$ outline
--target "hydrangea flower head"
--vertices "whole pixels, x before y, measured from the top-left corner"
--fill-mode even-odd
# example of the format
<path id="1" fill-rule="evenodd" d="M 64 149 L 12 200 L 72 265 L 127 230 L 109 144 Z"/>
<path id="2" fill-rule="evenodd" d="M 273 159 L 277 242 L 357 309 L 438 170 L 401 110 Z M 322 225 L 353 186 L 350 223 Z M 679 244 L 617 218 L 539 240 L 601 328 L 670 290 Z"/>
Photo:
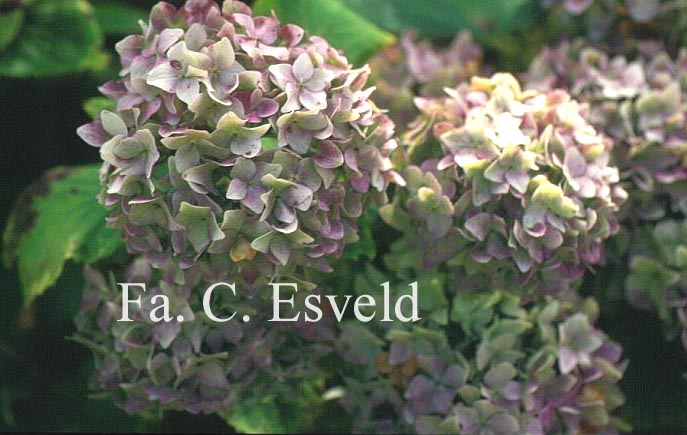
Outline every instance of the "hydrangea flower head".
<path id="1" fill-rule="evenodd" d="M 609 163 L 613 143 L 585 120 L 586 108 L 562 91 L 540 92 L 522 90 L 515 78 L 507 74 L 497 74 L 489 78 L 475 77 L 471 83 L 447 90 L 447 96 L 436 98 L 418 98 L 416 102 L 421 113 L 406 133 L 404 141 L 409 145 L 407 162 L 403 174 L 408 184 L 394 199 L 394 204 L 384 206 L 381 211 L 385 220 L 415 238 L 413 249 L 428 253 L 427 261 L 439 264 L 464 251 L 469 253 L 463 260 L 511 270 L 521 282 L 535 283 L 544 291 L 562 290 L 582 274 L 586 266 L 601 261 L 601 243 L 618 230 L 616 211 L 626 195 L 618 183 L 619 171 Z M 455 249 L 439 259 L 434 248 L 445 244 L 448 237 Z"/>
<path id="2" fill-rule="evenodd" d="M 543 50 L 533 62 L 527 75 L 528 84 L 542 91 L 556 87 L 567 89 L 576 97 L 590 105 L 589 121 L 597 128 L 611 137 L 616 145 L 612 157 L 625 175 L 627 187 L 631 192 L 628 212 L 648 220 L 658 219 L 677 211 L 687 216 L 686 194 L 687 190 L 687 139 L 684 128 L 687 105 L 684 83 L 687 76 L 687 51 L 681 50 L 675 59 L 647 44 L 636 59 L 631 59 L 621 55 L 614 57 L 581 41 L 576 41 Z"/>
<path id="3" fill-rule="evenodd" d="M 238 1 L 189 0 L 180 9 L 163 2 L 153 8 L 149 22 L 142 25 L 142 34 L 129 36 L 116 45 L 122 64 L 121 78 L 101 86 L 101 92 L 116 102 L 116 112 L 103 111 L 99 119 L 77 130 L 86 143 L 99 148 L 103 162 L 101 201 L 110 209 L 109 224 L 121 229 L 130 252 L 145 255 L 153 265 L 183 279 L 175 270 L 187 270 L 200 260 L 217 257 L 216 261 L 231 260 L 226 273 L 238 273 L 250 282 L 253 275 L 274 276 L 277 267 L 313 266 L 327 271 L 327 258 L 339 256 L 345 245 L 357 239 L 357 220 L 366 202 L 383 199 L 388 182 L 401 179 L 392 169 L 389 156 L 395 147 L 393 123 L 368 99 L 373 89 L 365 87 L 369 68 L 353 68 L 342 54 L 320 37 L 306 35 L 299 26 L 280 23 L 276 16 L 254 17 L 249 7 Z"/>
<path id="4" fill-rule="evenodd" d="M 304 322 L 270 323 L 272 302 L 269 296 L 245 291 L 226 297 L 218 287 L 211 304 L 214 315 L 227 319 L 238 312 L 251 313 L 251 322 L 242 322 L 239 315 L 225 322 L 210 321 L 204 309 L 202 293 L 207 288 L 203 283 L 212 281 L 212 271 L 198 265 L 193 268 L 192 278 L 182 285 L 169 285 L 141 256 L 125 268 L 110 275 L 127 282 L 148 283 L 144 293 L 139 286 L 130 286 L 129 297 L 141 300 L 140 306 L 129 304 L 129 322 L 122 322 L 122 290 L 98 271 L 89 267 L 85 269 L 86 286 L 80 311 L 75 321 L 77 330 L 74 340 L 88 347 L 93 352 L 96 368 L 94 390 L 108 395 L 129 414 L 158 415 L 164 411 L 183 411 L 195 414 L 215 414 L 225 416 L 243 402 L 255 398 L 255 390 L 275 395 L 280 403 L 307 401 L 296 385 L 312 389 L 321 382 L 323 373 L 316 367 L 320 357 L 331 351 L 330 341 L 335 337 L 331 322 L 324 321 L 317 324 L 316 330 Z M 170 321 L 153 322 L 151 315 L 161 316 L 160 299 L 161 294 L 168 298 Z M 302 309 L 303 301 L 301 297 L 296 304 L 296 309 Z"/>
<path id="5" fill-rule="evenodd" d="M 612 414 L 625 400 L 617 384 L 622 378 L 627 363 L 621 360 L 622 348 L 593 325 L 596 316 L 593 301 L 544 299 L 529 303 L 495 292 L 483 300 L 489 301 L 488 314 L 478 331 L 472 331 L 466 316 L 457 322 L 464 331 L 457 345 L 449 338 L 448 329 L 414 327 L 410 330 L 393 328 L 385 334 L 385 340 L 350 331 L 356 326 L 347 324 L 341 334 L 339 346 L 346 349 L 356 349 L 351 342 L 354 336 L 368 354 L 374 354 L 370 349 L 377 349 L 374 373 L 363 369 L 369 360 L 351 350 L 345 355 L 349 380 L 363 371 L 368 375 L 364 383 L 346 382 L 341 403 L 352 415 L 360 416 L 353 425 L 356 431 L 431 433 L 492 434 L 532 434 L 575 433 L 616 434 L 628 426 Z M 378 417 L 391 408 L 400 418 L 382 419 Z"/>

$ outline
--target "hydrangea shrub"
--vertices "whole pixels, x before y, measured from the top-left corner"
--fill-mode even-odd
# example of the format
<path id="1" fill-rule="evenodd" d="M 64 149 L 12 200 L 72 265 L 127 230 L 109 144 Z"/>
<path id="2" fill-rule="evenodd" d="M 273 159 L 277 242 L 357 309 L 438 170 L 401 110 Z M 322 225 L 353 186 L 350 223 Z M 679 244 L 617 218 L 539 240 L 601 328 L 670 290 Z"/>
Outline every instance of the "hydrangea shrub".
<path id="1" fill-rule="evenodd" d="M 586 272 L 605 264 L 605 246 L 618 232 L 630 233 L 625 288 L 632 303 L 658 312 L 671 336 L 687 337 L 685 268 L 687 264 L 685 106 L 687 54 L 657 53 L 654 42 L 632 40 L 607 52 L 586 43 L 563 43 L 542 50 L 521 82 L 506 72 L 483 77 L 483 50 L 464 31 L 444 50 L 408 34 L 365 66 L 356 67 L 325 40 L 272 16 L 256 16 L 240 1 L 188 0 L 179 8 L 163 2 L 154 7 L 140 34 L 128 36 L 116 45 L 122 66 L 120 77 L 99 89 L 116 107 L 78 130 L 79 137 L 100 151 L 100 201 L 107 209 L 109 226 L 119 229 L 130 254 L 126 268 L 103 271 L 86 268 L 87 285 L 74 339 L 92 349 L 96 363 L 95 386 L 130 414 L 155 415 L 170 411 L 221 415 L 230 422 L 241 404 L 258 405 L 272 401 L 309 410 L 334 398 L 354 432 L 497 434 L 613 434 L 630 429 L 616 414 L 625 399 L 618 386 L 626 369 L 621 346 L 598 328 L 598 303 L 579 294 Z M 273 305 L 268 283 L 278 280 L 299 283 L 294 310 L 302 307 L 307 294 L 340 294 L 351 281 L 357 295 L 371 294 L 380 305 L 386 280 L 394 301 L 408 294 L 408 282 L 419 283 L 421 320 L 413 325 L 347 320 L 339 324 L 326 306 L 322 322 L 268 323 Z M 629 21 L 640 26 L 659 21 L 665 11 L 659 3 L 589 1 L 544 2 L 590 23 L 606 18 L 602 34 Z M 230 300 L 218 296 L 212 304 L 215 313 L 248 312 L 252 321 L 213 322 L 203 313 L 202 294 L 210 283 L 237 282 L 242 294 Z M 148 283 L 140 308 L 132 310 L 133 323 L 120 323 L 122 295 L 116 281 Z M 170 297 L 172 314 L 186 320 L 160 323 L 149 321 L 154 296 Z M 341 259 L 347 247 L 363 234 L 372 248 Z M 362 218 L 379 206 L 379 222 Z"/>

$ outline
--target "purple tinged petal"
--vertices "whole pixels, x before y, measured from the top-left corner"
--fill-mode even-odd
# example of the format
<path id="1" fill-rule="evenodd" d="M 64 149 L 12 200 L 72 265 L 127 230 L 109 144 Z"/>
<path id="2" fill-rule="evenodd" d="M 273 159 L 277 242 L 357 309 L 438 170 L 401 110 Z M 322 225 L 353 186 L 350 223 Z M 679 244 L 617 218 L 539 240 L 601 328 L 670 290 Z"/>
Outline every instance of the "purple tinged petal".
<path id="1" fill-rule="evenodd" d="M 295 151 L 300 154 L 305 154 L 309 150 L 310 144 L 312 140 L 312 134 L 308 131 L 296 125 L 291 125 L 287 127 L 287 129 L 285 133 L 286 141 L 291 148 Z"/>
<path id="2" fill-rule="evenodd" d="M 344 235 L 344 228 L 343 224 L 339 221 L 333 221 L 325 223 L 322 227 L 322 231 L 321 232 L 323 236 L 329 239 L 338 240 L 343 239 Z"/>
<path id="3" fill-rule="evenodd" d="M 445 414 L 449 411 L 453 404 L 453 400 L 455 396 L 455 392 L 453 390 L 443 387 L 438 387 L 431 396 L 431 400 L 435 410 L 441 414 Z"/>
<path id="4" fill-rule="evenodd" d="M 188 49 L 192 51 L 199 51 L 203 46 L 207 40 L 207 33 L 205 29 L 205 26 L 199 23 L 193 23 L 189 28 L 184 36 L 184 40 Z"/>
<path id="5" fill-rule="evenodd" d="M 354 150 L 350 149 L 349 149 L 344 152 L 344 159 L 347 166 L 356 173 L 359 174 L 361 173 L 359 168 L 358 165 L 358 159 L 356 154 Z"/>
<path id="6" fill-rule="evenodd" d="M 166 53 L 168 49 L 172 47 L 176 43 L 183 37 L 184 33 L 182 29 L 175 29 L 167 28 L 162 31 L 159 36 L 157 42 L 157 48 L 160 53 Z"/>
<path id="7" fill-rule="evenodd" d="M 280 35 L 286 42 L 289 47 L 293 47 L 301 41 L 304 35 L 304 30 L 300 27 L 296 25 L 291 24 L 287 24 L 282 27 L 280 31 Z"/>
<path id="8" fill-rule="evenodd" d="M 271 75 L 272 81 L 279 87 L 284 90 L 285 90 L 287 84 L 296 84 L 296 80 L 293 74 L 292 70 L 292 66 L 287 64 L 280 64 L 276 65 L 269 66 L 269 71 Z"/>
<path id="9" fill-rule="evenodd" d="M 480 241 L 484 241 L 491 225 L 492 220 L 492 216 L 487 213 L 479 213 L 467 219 L 465 223 L 465 228 L 475 237 Z"/>
<path id="10" fill-rule="evenodd" d="M 521 193 L 525 193 L 529 184 L 530 179 L 529 175 L 525 172 L 519 171 L 510 171 L 505 173 L 505 180 L 517 191 Z"/>
<path id="11" fill-rule="evenodd" d="M 509 414 L 505 413 L 497 413 L 488 418 L 487 425 L 490 430 L 488 433 L 490 432 L 497 435 L 501 435 L 514 434 L 519 433 L 520 427 L 519 423 L 515 417 Z"/>
<path id="12" fill-rule="evenodd" d="M 344 158 L 343 154 L 337 145 L 330 141 L 319 141 L 316 147 L 317 151 L 317 155 L 313 159 L 317 165 L 323 168 L 333 169 L 341 166 L 344 162 Z"/>
<path id="13" fill-rule="evenodd" d="M 198 378 L 201 384 L 221 389 L 229 387 L 229 383 L 222 367 L 216 362 L 212 362 L 212 361 L 204 364 L 198 373 Z"/>
<path id="14" fill-rule="evenodd" d="M 244 205 L 252 211 L 257 214 L 259 214 L 263 212 L 265 206 L 261 198 L 264 192 L 261 188 L 253 187 L 249 187 L 247 191 L 246 195 L 242 200 L 242 204 Z"/>
<path id="15" fill-rule="evenodd" d="M 522 399 L 522 385 L 515 381 L 509 381 L 503 388 L 501 393 L 505 399 L 509 400 L 514 401 Z"/>
<path id="16" fill-rule="evenodd" d="M 276 218 L 281 222 L 286 223 L 290 223 L 296 220 L 296 216 L 293 210 L 285 205 L 282 201 L 278 201 L 275 205 L 273 213 Z"/>
<path id="17" fill-rule="evenodd" d="M 569 373 L 576 367 L 578 362 L 576 353 L 567 347 L 561 347 L 559 351 L 559 366 L 561 373 L 565 375 Z"/>
<path id="18" fill-rule="evenodd" d="M 99 120 L 83 125 L 77 129 L 77 135 L 88 144 L 94 147 L 100 147 L 106 142 L 110 139 L 110 135 L 104 130 L 101 120 Z"/>
<path id="19" fill-rule="evenodd" d="M 564 165 L 570 177 L 577 178 L 582 176 L 586 174 L 587 170 L 587 163 L 584 157 L 577 148 L 573 147 L 567 150 L 564 160 Z"/>
<path id="20" fill-rule="evenodd" d="M 565 6 L 567 11 L 573 15 L 580 15 L 590 7 L 595 0 L 565 0 Z"/>
<path id="21" fill-rule="evenodd" d="M 389 363 L 392 365 L 398 365 L 403 363 L 411 357 L 414 353 L 413 349 L 407 344 L 403 342 L 396 341 L 391 344 L 390 348 L 389 357 Z"/>
<path id="22" fill-rule="evenodd" d="M 293 187 L 288 189 L 282 196 L 283 201 L 288 205 L 299 209 L 303 211 L 307 211 L 310 207 L 312 201 L 313 195 L 312 191 L 308 188 L 301 185 L 297 185 Z"/>
<path id="23" fill-rule="evenodd" d="M 616 363 L 619 362 L 622 355 L 622 347 L 618 344 L 611 341 L 607 341 L 595 352 L 595 356 L 602 358 L 612 363 Z"/>
<path id="24" fill-rule="evenodd" d="M 248 185 L 242 180 L 234 177 L 231 181 L 226 194 L 227 199 L 238 200 L 243 200 L 246 196 L 248 192 Z"/>
<path id="25" fill-rule="evenodd" d="M 312 78 L 314 73 L 314 67 L 309 55 L 306 51 L 297 57 L 293 65 L 293 75 L 298 82 L 302 83 L 306 82 Z"/>
<path id="26" fill-rule="evenodd" d="M 436 386 L 430 379 L 423 375 L 416 375 L 411 381 L 404 395 L 406 399 L 417 402 L 430 402 Z"/>
<path id="27" fill-rule="evenodd" d="M 126 86 L 122 81 L 112 80 L 107 82 L 103 85 L 98 88 L 100 93 L 110 98 L 115 99 L 120 96 L 121 96 L 127 92 Z"/>
<path id="28" fill-rule="evenodd" d="M 308 90 L 314 92 L 320 92 L 324 91 L 327 86 L 332 79 L 332 75 L 329 71 L 319 68 L 315 70 L 312 76 L 303 86 Z"/>
<path id="29" fill-rule="evenodd" d="M 343 209 L 346 215 L 350 217 L 355 218 L 362 216 L 362 199 L 360 194 L 354 192 L 350 192 L 345 195 L 343 205 Z"/>
<path id="30" fill-rule="evenodd" d="M 644 23 L 648 22 L 661 13 L 661 7 L 660 0 L 626 0 L 627 7 L 633 19 L 640 23 Z"/>
<path id="31" fill-rule="evenodd" d="M 162 63 L 151 70 L 148 74 L 146 80 L 147 84 L 154 86 L 170 93 L 174 93 L 179 82 L 182 76 L 181 70 L 176 68 L 168 61 Z"/>
<path id="32" fill-rule="evenodd" d="M 272 99 L 268 99 L 266 98 L 261 100 L 259 104 L 255 108 L 255 113 L 261 118 L 266 118 L 270 117 L 278 112 L 279 108 L 279 104 Z"/>
<path id="33" fill-rule="evenodd" d="M 230 148 L 233 153 L 247 158 L 251 158 L 257 156 L 262 149 L 262 145 L 260 139 L 248 137 L 235 138 L 231 143 Z"/>
<path id="34" fill-rule="evenodd" d="M 431 213 L 427 218 L 427 227 L 431 235 L 435 238 L 440 238 L 445 236 L 450 230 L 452 226 L 452 221 L 451 217 L 438 213 Z"/>
<path id="35" fill-rule="evenodd" d="M 181 330 L 181 323 L 174 321 L 169 322 L 161 322 L 154 327 L 153 332 L 153 337 L 160 345 L 163 349 L 167 349 L 170 345 L 177 337 Z"/>
<path id="36" fill-rule="evenodd" d="M 364 175 L 358 176 L 352 175 L 350 179 L 350 183 L 355 190 L 361 193 L 366 193 L 369 191 L 370 183 L 369 178 L 366 174 L 362 174 Z"/>
<path id="37" fill-rule="evenodd" d="M 197 79 L 189 78 L 178 81 L 176 85 L 176 94 L 180 100 L 187 104 L 191 104 L 200 94 L 200 84 Z"/>
<path id="38" fill-rule="evenodd" d="M 327 104 L 326 100 L 327 94 L 323 91 L 319 91 L 315 92 L 307 89 L 301 89 L 298 94 L 299 100 L 303 107 L 309 110 L 321 110 L 326 108 Z"/>

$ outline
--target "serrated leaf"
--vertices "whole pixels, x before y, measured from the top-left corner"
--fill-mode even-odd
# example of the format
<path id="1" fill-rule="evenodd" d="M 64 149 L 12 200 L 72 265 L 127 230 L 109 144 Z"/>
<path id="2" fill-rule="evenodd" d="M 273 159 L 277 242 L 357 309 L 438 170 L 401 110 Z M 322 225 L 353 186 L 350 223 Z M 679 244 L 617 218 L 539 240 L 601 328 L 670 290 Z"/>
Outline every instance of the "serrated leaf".
<path id="1" fill-rule="evenodd" d="M 147 21 L 147 10 L 133 6 L 129 3 L 113 0 L 102 0 L 92 2 L 95 9 L 95 14 L 100 24 L 102 31 L 106 34 L 128 34 L 140 32 L 139 20 Z"/>
<path id="2" fill-rule="evenodd" d="M 358 65 L 363 63 L 371 56 L 384 47 L 393 44 L 395 37 L 391 34 L 381 29 L 339 0 L 257 0 L 253 7 L 255 15 L 269 15 L 274 10 L 282 22 L 298 24 L 303 27 L 312 35 L 316 35 L 326 38 L 332 46 L 344 50 L 346 56 L 351 63 Z"/>
<path id="3" fill-rule="evenodd" d="M 21 7 L 24 16 L 21 27 L 6 48 L 0 55 L 0 75 L 15 77 L 44 76 L 104 68 L 108 60 L 107 54 L 102 51 L 103 35 L 89 3 L 85 0 L 40 0 Z"/>
<path id="4" fill-rule="evenodd" d="M 92 263 L 108 257 L 122 247 L 123 243 L 117 231 L 106 227 L 105 219 L 107 212 L 98 202 L 96 198 L 100 188 L 98 177 L 99 164 L 79 167 L 61 167 L 50 170 L 38 181 L 24 191 L 17 202 L 9 218 L 3 237 L 3 257 L 8 267 L 17 267 L 25 305 L 29 304 L 57 281 L 63 270 L 66 261 L 72 259 L 78 262 Z"/>

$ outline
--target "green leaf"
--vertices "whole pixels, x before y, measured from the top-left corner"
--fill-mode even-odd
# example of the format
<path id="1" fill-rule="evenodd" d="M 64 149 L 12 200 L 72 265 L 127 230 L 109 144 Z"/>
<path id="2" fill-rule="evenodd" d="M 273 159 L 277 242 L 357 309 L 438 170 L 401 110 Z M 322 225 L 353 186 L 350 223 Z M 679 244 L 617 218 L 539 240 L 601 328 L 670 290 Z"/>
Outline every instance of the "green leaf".
<path id="1" fill-rule="evenodd" d="M 281 416 L 278 407 L 272 399 L 267 401 L 255 402 L 248 405 L 244 404 L 240 404 L 226 417 L 226 421 L 235 428 L 238 433 L 246 433 L 250 434 L 257 433 L 282 433 L 286 431 L 285 427 L 281 420 Z"/>
<path id="2" fill-rule="evenodd" d="M 532 0 L 483 0 L 479 1 L 469 0 L 427 0 L 423 1 L 413 0 L 341 0 L 348 6 L 379 26 L 395 33 L 401 33 L 411 28 L 415 29 L 421 37 L 430 38 L 453 37 L 461 28 L 473 31 L 478 39 L 491 36 L 495 29 L 502 31 L 524 26 L 531 22 L 534 18 L 531 8 L 536 6 Z"/>
<path id="3" fill-rule="evenodd" d="M 42 0 L 30 3 L 20 9 L 24 15 L 22 24 L 4 51 L 0 55 L 0 75 L 19 77 L 55 75 L 92 69 L 103 69 L 108 61 L 108 56 L 102 49 L 103 35 L 89 3 L 85 0 Z"/>
<path id="4" fill-rule="evenodd" d="M 21 28 L 24 18 L 24 11 L 21 9 L 15 9 L 3 15 L 0 15 L 0 52 L 1 52 L 14 41 Z"/>
<path id="5" fill-rule="evenodd" d="M 17 266 L 25 303 L 27 307 L 34 299 L 55 283 L 62 273 L 65 261 L 71 259 L 78 262 L 92 263 L 110 256 L 124 245 L 117 231 L 106 227 L 105 220 L 107 212 L 97 201 L 96 197 L 100 189 L 98 178 L 99 164 L 79 167 L 59 167 L 46 172 L 42 178 L 24 191 L 17 202 L 9 218 L 3 237 L 3 256 L 7 267 Z"/>
<path id="6" fill-rule="evenodd" d="M 142 30 L 139 24 L 139 20 L 147 21 L 147 10 L 133 6 L 124 2 L 113 0 L 101 0 L 99 1 L 94 1 L 95 14 L 100 24 L 102 31 L 106 34 L 125 34 L 138 33 Z"/>
<path id="7" fill-rule="evenodd" d="M 312 35 L 316 35 L 326 38 L 332 46 L 344 50 L 346 57 L 354 64 L 361 64 L 378 51 L 386 46 L 390 45 L 396 40 L 393 35 L 384 31 L 357 13 L 356 9 L 349 7 L 340 0 L 257 0 L 253 7 L 255 15 L 268 15 L 274 10 L 282 22 L 298 24 L 303 27 Z M 372 5 L 377 1 L 371 1 Z"/>
<path id="8" fill-rule="evenodd" d="M 108 98 L 104 97 L 93 97 L 86 100 L 83 104 L 83 110 L 94 120 L 99 119 L 101 111 L 106 110 L 113 112 L 117 111 L 116 110 L 116 105 L 114 101 Z"/>

